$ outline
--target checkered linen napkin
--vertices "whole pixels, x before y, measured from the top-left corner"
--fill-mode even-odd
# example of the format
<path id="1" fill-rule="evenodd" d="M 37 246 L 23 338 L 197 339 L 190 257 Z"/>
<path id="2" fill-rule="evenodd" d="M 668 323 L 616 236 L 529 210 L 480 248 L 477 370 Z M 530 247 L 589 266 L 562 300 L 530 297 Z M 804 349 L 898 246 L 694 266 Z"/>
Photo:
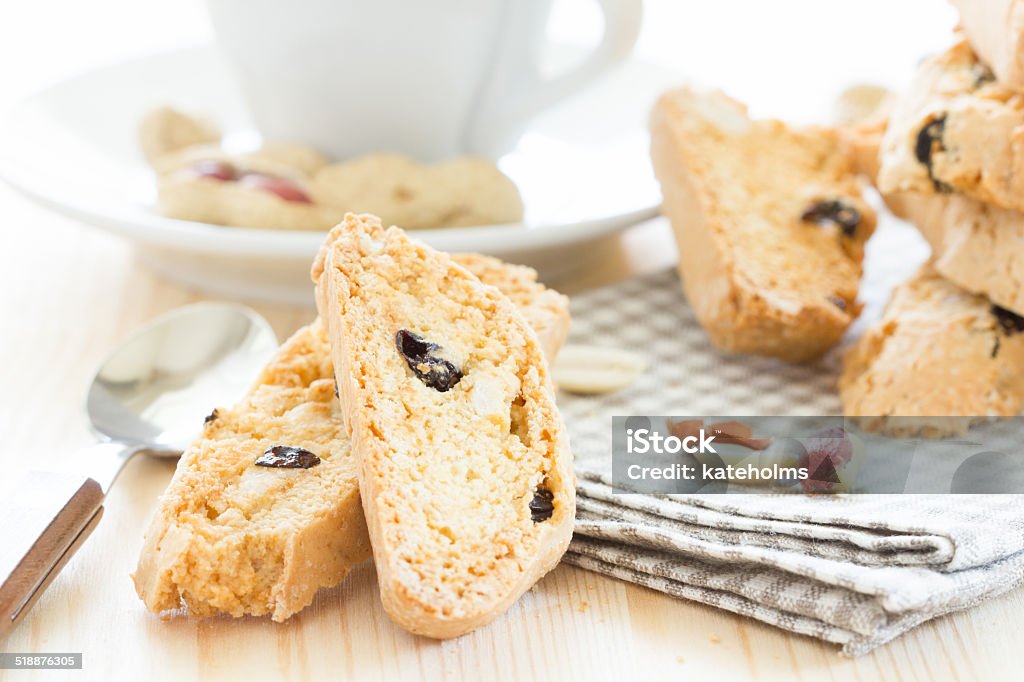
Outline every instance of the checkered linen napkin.
<path id="1" fill-rule="evenodd" d="M 649 370 L 627 389 L 598 397 L 559 396 L 577 461 L 578 513 L 574 539 L 564 561 L 669 594 L 723 608 L 788 630 L 841 644 L 846 655 L 856 656 L 890 640 L 922 622 L 1008 590 L 1024 580 L 1024 495 L 897 496 L 705 495 L 612 495 L 611 478 L 611 415 L 835 415 L 841 411 L 835 391 L 838 352 L 814 366 L 794 366 L 763 358 L 724 354 L 713 349 L 684 300 L 675 272 L 667 271 L 583 294 L 573 299 L 573 342 L 632 349 L 648 356 Z M 888 289 L 920 261 L 920 246 L 894 225 L 888 234 L 871 245 L 893 254 L 917 253 L 897 263 L 882 259 L 866 279 L 864 293 L 872 317 L 888 295 Z"/>

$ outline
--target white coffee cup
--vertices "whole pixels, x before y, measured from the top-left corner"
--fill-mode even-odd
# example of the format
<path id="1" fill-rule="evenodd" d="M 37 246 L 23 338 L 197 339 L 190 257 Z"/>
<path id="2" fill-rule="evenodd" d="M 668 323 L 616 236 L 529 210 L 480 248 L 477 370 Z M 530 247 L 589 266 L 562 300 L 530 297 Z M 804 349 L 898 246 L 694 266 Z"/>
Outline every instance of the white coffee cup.
<path id="1" fill-rule="evenodd" d="M 257 126 L 266 140 L 305 143 L 336 159 L 383 151 L 403 153 L 428 162 L 466 153 L 495 158 L 513 148 L 529 117 L 595 80 L 630 53 L 639 31 L 642 0 L 597 0 L 604 14 L 605 31 L 602 40 L 585 61 L 566 74 L 545 80 L 537 65 L 553 0 L 235 0 L 206 0 L 218 41 L 237 77 Z"/>

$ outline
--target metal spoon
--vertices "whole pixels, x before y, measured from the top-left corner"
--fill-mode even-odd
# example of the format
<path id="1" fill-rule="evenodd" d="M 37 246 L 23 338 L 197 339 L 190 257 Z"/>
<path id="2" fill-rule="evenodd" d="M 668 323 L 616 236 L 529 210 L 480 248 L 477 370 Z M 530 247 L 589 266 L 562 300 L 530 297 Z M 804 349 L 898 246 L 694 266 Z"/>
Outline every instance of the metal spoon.
<path id="1" fill-rule="evenodd" d="M 0 539 L 0 642 L 10 633 L 98 523 L 105 495 L 127 461 L 137 453 L 177 457 L 200 431 L 204 418 L 215 406 L 229 404 L 243 394 L 278 345 L 273 331 L 264 319 L 245 306 L 226 303 L 198 303 L 173 310 L 141 328 L 107 358 L 95 375 L 87 395 L 87 413 L 100 442 L 76 454 L 63 471 L 29 473 L 0 504 L 6 508 Z"/>

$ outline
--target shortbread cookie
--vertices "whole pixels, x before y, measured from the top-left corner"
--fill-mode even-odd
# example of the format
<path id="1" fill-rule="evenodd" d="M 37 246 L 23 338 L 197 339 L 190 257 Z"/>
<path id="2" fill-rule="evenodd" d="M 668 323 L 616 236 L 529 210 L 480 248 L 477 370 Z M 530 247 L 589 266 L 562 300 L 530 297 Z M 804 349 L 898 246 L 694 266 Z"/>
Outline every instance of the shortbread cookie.
<path id="1" fill-rule="evenodd" d="M 327 160 L 311 148 L 289 144 L 272 144 L 244 153 L 231 154 L 220 147 L 220 133 L 210 124 L 165 106 L 150 112 L 141 122 L 139 132 L 140 146 L 157 176 L 158 208 L 163 215 L 177 219 L 240 227 L 295 230 L 326 230 L 337 223 L 343 213 L 329 207 L 314 204 L 309 192 L 309 182 L 312 175 L 327 165 Z"/>
<path id="2" fill-rule="evenodd" d="M 260 170 L 262 164 L 273 164 L 287 168 L 302 174 L 306 180 L 312 178 L 317 172 L 326 167 L 329 163 L 328 159 L 313 149 L 302 145 L 279 143 L 271 143 L 251 151 L 242 153 L 238 155 L 239 162 L 245 166 Z"/>
<path id="3" fill-rule="evenodd" d="M 310 603 L 317 588 L 340 584 L 352 566 L 370 557 L 370 545 L 358 496 L 356 469 L 338 410 L 328 342 L 320 321 L 300 330 L 282 346 L 246 399 L 234 408 L 215 410 L 198 441 L 184 455 L 148 531 L 135 577 L 137 591 L 149 609 L 164 613 L 187 603 L 191 615 L 207 616 L 219 613 L 259 615 L 270 613 L 276 621 L 286 619 Z M 470 253 L 453 257 L 482 280 L 500 289 L 522 308 L 524 316 L 548 329 L 546 351 L 553 360 L 566 333 L 552 330 L 569 325 L 566 298 L 537 283 L 534 271 Z M 284 444 L 302 448 L 320 457 L 320 462 L 308 470 L 257 467 L 256 460 L 272 447 Z"/>
<path id="4" fill-rule="evenodd" d="M 727 350 L 765 354 L 793 361 L 810 361 L 820 356 L 835 344 L 861 309 L 857 299 L 864 245 L 875 228 L 875 214 L 863 200 L 851 160 L 841 152 L 837 133 L 828 129 L 794 130 L 775 120 L 751 121 L 744 106 L 720 93 L 699 93 L 683 88 L 663 95 L 652 114 L 652 160 L 663 191 L 663 209 L 673 226 L 679 250 L 679 270 L 687 298 L 714 343 Z"/>
<path id="5" fill-rule="evenodd" d="M 150 164 L 167 155 L 193 146 L 218 144 L 221 136 L 216 126 L 206 120 L 186 114 L 176 109 L 164 106 L 154 109 L 146 114 L 140 123 L 138 133 L 139 144 L 144 156 Z"/>
<path id="6" fill-rule="evenodd" d="M 1024 3 L 1019 0 L 950 0 L 960 13 L 960 26 L 975 51 L 985 63 L 991 67 L 998 80 L 1009 87 L 1024 91 Z"/>
<path id="7" fill-rule="evenodd" d="M 493 620 L 559 561 L 571 537 L 574 512 L 574 483 L 566 430 L 557 409 L 546 362 L 536 336 L 517 309 L 497 289 L 483 284 L 448 256 L 409 239 L 399 228 L 384 229 L 375 217 L 349 215 L 330 234 L 313 267 L 319 307 L 330 338 L 343 409 L 360 468 L 359 481 L 385 609 L 397 623 L 418 634 L 441 638 L 458 636 Z"/>
<path id="8" fill-rule="evenodd" d="M 961 433 L 972 423 L 995 417 L 1017 415 L 1024 406 L 1024 319 L 962 289 L 944 279 L 927 263 L 913 278 L 896 289 L 880 321 L 870 328 L 845 355 L 839 385 L 845 415 L 858 418 L 866 428 L 901 435 L 945 436 Z"/>
<path id="9" fill-rule="evenodd" d="M 522 201 L 516 186 L 489 161 L 469 157 L 457 159 L 430 166 L 421 164 L 404 156 L 389 154 L 372 154 L 329 166 L 316 173 L 311 184 L 311 193 L 317 202 L 334 207 L 342 212 L 362 212 L 376 214 L 386 225 L 400 225 L 407 229 L 468 226 L 520 222 L 523 215 Z"/>
<path id="10" fill-rule="evenodd" d="M 432 168 L 433 190 L 443 210 L 439 226 L 461 227 L 509 223 L 517 223 L 523 220 L 523 203 L 517 186 L 490 161 L 479 157 L 460 157 L 436 165 Z"/>
<path id="11" fill-rule="evenodd" d="M 292 230 L 325 230 L 336 224 L 347 211 L 364 211 L 379 215 L 388 223 L 410 228 L 462 227 L 522 222 L 523 202 L 516 185 L 489 160 L 464 156 L 433 165 L 423 165 L 410 158 L 393 154 L 372 154 L 332 165 L 317 151 L 303 145 L 271 143 L 250 152 L 230 153 L 220 146 L 221 135 L 213 125 L 167 106 L 149 112 L 140 123 L 139 138 L 144 155 L 156 173 L 159 212 L 171 218 L 230 226 Z"/>
<path id="12" fill-rule="evenodd" d="M 158 206 L 162 214 L 172 218 L 230 226 L 282 230 L 328 230 L 341 216 L 336 209 L 314 203 L 309 192 L 308 179 L 302 171 L 272 158 L 255 154 L 236 156 L 227 154 L 217 148 L 193 147 L 157 160 Z"/>
<path id="13" fill-rule="evenodd" d="M 246 152 L 230 153 L 218 144 L 201 144 L 182 148 L 158 157 L 151 162 L 152 169 L 159 174 L 165 174 L 188 168 L 198 163 L 219 162 L 227 163 L 242 171 L 255 172 L 285 178 L 306 187 L 315 173 L 328 165 L 327 159 L 314 150 L 300 145 L 280 144 L 266 145 Z"/>
<path id="14" fill-rule="evenodd" d="M 966 42 L 961 41 L 945 52 L 922 63 L 911 85 L 894 106 L 882 144 L 878 185 L 882 192 L 948 193 L 955 191 L 983 202 L 1007 208 L 1024 209 L 1024 97 L 993 80 L 991 72 L 978 61 Z"/>

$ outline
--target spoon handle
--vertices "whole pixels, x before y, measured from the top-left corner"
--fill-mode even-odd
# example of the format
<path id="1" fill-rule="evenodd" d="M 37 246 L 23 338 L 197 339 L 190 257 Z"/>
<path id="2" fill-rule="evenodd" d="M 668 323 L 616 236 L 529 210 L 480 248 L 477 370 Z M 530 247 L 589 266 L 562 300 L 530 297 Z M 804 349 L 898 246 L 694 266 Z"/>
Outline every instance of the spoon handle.
<path id="1" fill-rule="evenodd" d="M 97 524 L 102 513 L 104 493 L 98 482 L 85 476 L 50 472 L 31 472 L 14 487 L 13 494 L 2 503 L 3 522 L 0 538 L 0 643 L 11 632 Z"/>

